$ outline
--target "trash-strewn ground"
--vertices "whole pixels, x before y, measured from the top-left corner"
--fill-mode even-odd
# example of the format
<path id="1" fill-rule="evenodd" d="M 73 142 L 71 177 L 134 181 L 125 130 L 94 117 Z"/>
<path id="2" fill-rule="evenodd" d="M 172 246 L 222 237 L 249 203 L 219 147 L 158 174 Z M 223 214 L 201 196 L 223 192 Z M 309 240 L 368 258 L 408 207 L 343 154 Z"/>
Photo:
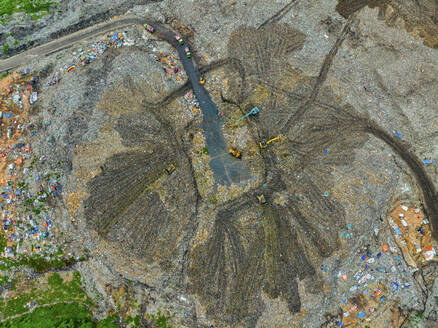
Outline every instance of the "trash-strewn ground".
<path id="1" fill-rule="evenodd" d="M 98 320 L 115 315 L 123 327 L 155 326 L 162 321 L 176 327 L 437 327 L 438 268 L 433 225 L 438 171 L 438 145 L 435 77 L 438 57 L 434 35 L 437 9 L 434 2 L 386 1 L 254 2 L 213 1 L 137 3 L 129 12 L 165 22 L 189 41 L 211 97 L 218 107 L 227 145 L 243 154 L 241 160 L 252 172 L 247 182 L 227 187 L 215 184 L 202 128 L 202 113 L 175 50 L 138 25 L 99 35 L 39 60 L 0 80 L 2 123 L 0 174 L 4 244 L 1 282 L 5 299 L 22 291 L 20 280 L 60 269 L 79 272 L 89 300 L 83 299 Z M 42 35 L 63 25 L 58 16 L 45 15 L 57 24 L 40 28 Z M 65 2 L 61 5 L 74 7 L 73 16 L 90 2 Z M 261 112 L 236 122 L 256 105 Z M 266 149 L 259 142 L 277 137 Z M 42 306 L 36 296 L 27 306 Z M 106 12 L 106 3 L 90 12 Z M 2 302 L 3 319 L 9 317 Z"/>

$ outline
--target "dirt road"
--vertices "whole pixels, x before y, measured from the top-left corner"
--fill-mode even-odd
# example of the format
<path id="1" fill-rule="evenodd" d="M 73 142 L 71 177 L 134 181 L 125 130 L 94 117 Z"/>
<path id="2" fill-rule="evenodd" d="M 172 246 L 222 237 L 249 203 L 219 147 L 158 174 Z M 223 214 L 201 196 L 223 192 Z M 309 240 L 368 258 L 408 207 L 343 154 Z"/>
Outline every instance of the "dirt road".
<path id="1" fill-rule="evenodd" d="M 76 32 L 52 41 L 43 45 L 30 49 L 22 53 L 0 61 L 0 73 L 10 71 L 33 60 L 52 54 L 56 52 L 70 47 L 75 43 L 96 35 L 97 34 L 105 33 L 118 28 L 135 24 L 144 24 L 147 20 L 134 16 L 124 16 L 119 18 L 108 21 Z"/>
<path id="2" fill-rule="evenodd" d="M 186 40 L 184 45 L 179 45 L 175 38 L 175 33 L 167 29 L 157 22 L 150 22 L 156 29 L 154 35 L 169 42 L 177 51 L 191 84 L 193 90 L 200 105 L 203 116 L 202 128 L 203 128 L 207 146 L 210 157 L 210 165 L 216 182 L 223 185 L 230 185 L 232 182 L 237 184 L 243 181 L 249 179 L 250 175 L 249 169 L 240 161 L 234 158 L 228 153 L 228 149 L 222 131 L 222 124 L 217 107 L 211 98 L 208 92 L 199 82 L 201 75 L 198 67 L 192 58 L 188 58 L 186 54 L 186 48 L 192 52 L 189 45 Z"/>

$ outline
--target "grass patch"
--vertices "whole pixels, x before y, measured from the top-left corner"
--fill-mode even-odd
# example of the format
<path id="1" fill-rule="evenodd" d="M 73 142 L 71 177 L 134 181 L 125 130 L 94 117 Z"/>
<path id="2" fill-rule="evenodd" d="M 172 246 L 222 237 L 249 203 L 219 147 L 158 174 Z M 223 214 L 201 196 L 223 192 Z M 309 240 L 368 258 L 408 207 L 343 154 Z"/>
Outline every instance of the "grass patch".
<path id="1" fill-rule="evenodd" d="M 19 12 L 23 12 L 30 16 L 35 16 L 36 13 L 41 12 L 49 12 L 50 8 L 55 5 L 55 2 L 47 0 L 0 0 L 0 24 L 5 23 L 12 14 Z"/>
<path id="2" fill-rule="evenodd" d="M 117 328 L 119 327 L 117 318 L 111 317 L 99 322 L 94 322 L 92 319 L 92 312 L 85 306 L 77 303 L 67 304 L 64 303 L 46 307 L 39 308 L 32 312 L 23 316 L 5 322 L 0 324 L 1 328 L 72 328 Z"/>
<path id="3" fill-rule="evenodd" d="M 42 286 L 34 286 L 26 293 L 22 292 L 15 297 L 4 300 L 0 299 L 0 310 L 6 318 L 28 311 L 27 303 L 34 301 L 37 307 L 46 304 L 61 303 L 70 302 L 89 307 L 93 305 L 93 304 L 81 287 L 81 275 L 77 272 L 73 273 L 72 281 L 65 282 L 59 273 L 55 272 L 48 277 L 48 284 L 47 288 L 41 288 Z"/>
<path id="4" fill-rule="evenodd" d="M 73 265 L 77 261 L 73 258 L 66 259 L 62 258 L 58 258 L 47 260 L 46 258 L 42 257 L 38 254 L 34 256 L 24 256 L 18 261 L 20 265 L 24 265 L 32 268 L 36 272 L 40 273 L 42 272 L 46 272 L 52 269 L 59 269 L 64 267 Z"/>
<path id="5" fill-rule="evenodd" d="M 155 314 L 153 314 L 149 315 L 152 320 L 153 320 L 155 325 L 160 328 L 172 328 L 170 321 L 171 321 L 172 317 L 168 311 L 166 314 L 165 314 L 158 310 L 159 311 Z"/>
<path id="6" fill-rule="evenodd" d="M 3 47 L 3 51 L 5 55 L 8 55 L 9 54 L 9 50 L 10 46 L 7 44 L 6 43 Z"/>
<path id="7" fill-rule="evenodd" d="M 5 72 L 1 74 L 0 75 L 0 79 L 2 79 L 6 77 L 10 74 L 9 72 Z"/>

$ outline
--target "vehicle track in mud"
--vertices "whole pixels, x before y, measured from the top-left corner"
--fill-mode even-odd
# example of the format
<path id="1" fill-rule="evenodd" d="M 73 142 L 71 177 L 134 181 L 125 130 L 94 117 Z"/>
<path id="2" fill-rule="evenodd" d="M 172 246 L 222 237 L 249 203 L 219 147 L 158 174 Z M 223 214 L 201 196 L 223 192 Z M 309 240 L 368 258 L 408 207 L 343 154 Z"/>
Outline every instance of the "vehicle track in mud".
<path id="1" fill-rule="evenodd" d="M 297 0 L 292 0 L 286 5 L 272 16 L 259 25 L 257 29 L 259 29 L 268 24 L 275 23 L 279 22 L 284 16 L 288 14 Z"/>
<path id="2" fill-rule="evenodd" d="M 410 169 L 416 180 L 419 188 L 422 192 L 424 201 L 425 209 L 431 220 L 434 230 L 434 234 L 435 238 L 438 238 L 438 195 L 433 182 L 427 174 L 421 161 L 411 150 L 410 146 L 392 136 L 370 119 L 354 115 L 348 114 L 350 124 L 353 124 L 357 129 L 361 129 L 363 132 L 368 133 L 381 140 L 391 148 L 403 161 Z M 266 84 L 277 91 L 295 99 L 303 99 L 303 96 L 293 92 L 281 89 L 266 83 Z M 315 101 L 313 104 L 326 110 L 330 110 L 339 112 L 340 108 L 326 103 Z"/>
<path id="3" fill-rule="evenodd" d="M 340 35 L 333 46 L 330 51 L 325 58 L 316 81 L 314 85 L 311 93 L 305 103 L 300 106 L 297 111 L 291 114 L 286 121 L 281 129 L 280 128 L 281 133 L 286 134 L 290 129 L 293 122 L 298 122 L 307 110 L 312 106 L 316 99 L 320 91 L 323 84 L 327 78 L 328 72 L 339 49 L 346 37 L 355 18 L 355 14 L 350 15 L 345 24 Z"/>

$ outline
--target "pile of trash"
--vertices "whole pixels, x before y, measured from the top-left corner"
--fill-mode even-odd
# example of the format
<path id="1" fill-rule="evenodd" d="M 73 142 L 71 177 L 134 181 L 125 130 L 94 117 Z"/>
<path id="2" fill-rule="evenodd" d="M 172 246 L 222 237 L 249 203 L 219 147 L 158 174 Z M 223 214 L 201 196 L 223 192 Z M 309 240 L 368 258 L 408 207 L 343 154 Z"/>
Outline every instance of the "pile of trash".
<path id="1" fill-rule="evenodd" d="M 185 82 L 186 76 L 185 72 L 182 65 L 179 60 L 178 56 L 171 55 L 170 53 L 158 49 L 154 41 L 146 39 L 144 45 L 146 48 L 152 55 L 155 60 L 163 65 L 163 69 L 168 79 L 172 79 L 176 82 L 183 84 Z"/>
<path id="2" fill-rule="evenodd" d="M 23 131 L 30 130 L 30 136 L 35 135 L 32 124 L 27 124 L 27 109 L 38 100 L 38 93 L 35 89 L 39 77 L 29 75 L 30 72 L 28 68 L 25 73 L 12 75 L 8 78 L 12 83 L 2 91 L 0 118 L 1 119 L 0 138 L 0 182 L 2 180 L 0 204 L 3 237 L 6 241 L 6 247 L 0 251 L 3 257 L 14 257 L 18 254 L 47 254 L 56 252 L 55 246 L 54 235 L 51 231 L 53 219 L 45 213 L 45 202 L 50 195 L 56 196 L 60 188 L 59 182 L 48 175 L 43 183 L 38 172 L 35 176 L 37 191 L 32 192 L 25 180 L 29 180 L 36 159 L 29 164 L 32 157 L 31 146 L 23 135 Z M 40 161 L 46 161 L 43 156 Z"/>
<path id="3" fill-rule="evenodd" d="M 139 41 L 129 39 L 126 32 L 118 33 L 120 32 L 116 32 L 105 35 L 101 39 L 93 43 L 86 49 L 80 48 L 73 52 L 72 55 L 73 57 L 69 64 L 65 64 L 56 71 L 46 84 L 50 86 L 59 83 L 61 79 L 64 74 L 72 71 L 78 66 L 82 65 L 83 66 L 89 64 L 105 52 L 108 48 L 119 48 L 125 46 L 130 46 L 137 45 Z"/>
<path id="4" fill-rule="evenodd" d="M 418 266 L 426 262 L 434 259 L 436 255 L 436 251 L 431 236 L 430 222 L 425 216 L 422 210 L 417 207 L 409 207 L 400 203 L 394 209 L 389 217 L 388 222 L 392 229 L 396 242 L 402 251 L 405 258 L 411 266 Z"/>
<path id="5" fill-rule="evenodd" d="M 201 114 L 200 107 L 200 105 L 196 97 L 193 92 L 189 91 L 184 95 L 184 101 L 188 110 L 188 112 L 186 116 L 191 117 L 195 115 Z"/>

